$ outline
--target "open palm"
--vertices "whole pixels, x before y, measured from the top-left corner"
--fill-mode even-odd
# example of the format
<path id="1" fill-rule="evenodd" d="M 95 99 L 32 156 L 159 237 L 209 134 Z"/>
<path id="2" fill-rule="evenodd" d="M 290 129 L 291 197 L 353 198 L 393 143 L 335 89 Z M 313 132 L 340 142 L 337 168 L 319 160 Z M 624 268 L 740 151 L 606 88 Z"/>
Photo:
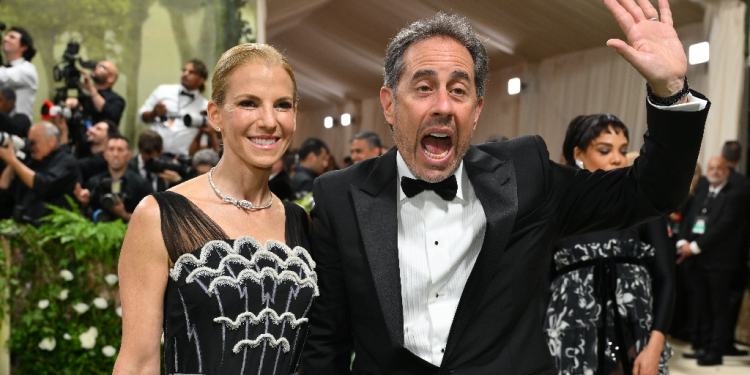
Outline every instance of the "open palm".
<path id="1" fill-rule="evenodd" d="M 683 82 L 687 69 L 687 60 L 681 43 L 673 26 L 672 14 L 667 0 L 659 0 L 660 13 L 652 6 L 648 0 L 638 0 L 638 4 L 633 0 L 605 0 L 606 5 L 615 17 L 628 39 L 628 43 L 618 39 L 608 40 L 607 45 L 617 50 L 650 84 L 655 94 L 661 97 L 669 97 L 683 88 Z"/>

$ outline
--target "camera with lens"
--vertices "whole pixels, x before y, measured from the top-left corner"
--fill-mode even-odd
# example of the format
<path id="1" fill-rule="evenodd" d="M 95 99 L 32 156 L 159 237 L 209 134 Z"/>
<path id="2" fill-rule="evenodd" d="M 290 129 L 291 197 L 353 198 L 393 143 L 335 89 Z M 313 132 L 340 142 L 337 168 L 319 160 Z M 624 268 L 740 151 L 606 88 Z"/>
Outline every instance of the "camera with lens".
<path id="1" fill-rule="evenodd" d="M 100 183 L 99 188 L 99 202 L 104 208 L 108 209 L 116 205 L 119 201 L 123 199 L 122 186 L 122 180 L 109 178 L 103 178 Z"/>
<path id="2" fill-rule="evenodd" d="M 207 112 L 208 111 L 204 110 L 198 113 L 189 113 L 185 114 L 183 118 L 183 122 L 186 127 L 192 127 L 190 126 L 198 127 L 202 127 L 209 126 L 209 122 L 207 116 Z"/>
<path id="3" fill-rule="evenodd" d="M 0 132 L 0 147 L 7 148 L 9 145 L 9 141 L 12 140 L 13 145 L 16 155 L 17 159 L 24 160 L 31 152 L 31 142 L 27 139 L 21 138 L 21 137 L 4 132 Z"/>
<path id="4" fill-rule="evenodd" d="M 88 61 L 84 60 L 78 56 L 80 49 L 80 44 L 76 42 L 69 42 L 63 55 L 61 63 L 53 68 L 53 77 L 55 81 L 65 83 L 57 91 L 54 102 L 58 104 L 64 102 L 67 97 L 80 97 L 80 90 L 81 74 L 76 64 L 77 62 L 82 67 L 88 69 L 96 69 L 97 61 Z M 71 96 L 71 91 L 75 92 Z"/>
<path id="5" fill-rule="evenodd" d="M 194 174 L 194 169 L 192 166 L 192 159 L 188 156 L 180 156 L 176 158 L 165 156 L 158 157 L 154 157 L 145 162 L 144 168 L 151 173 L 160 173 L 166 170 L 171 170 L 176 172 L 184 178 L 188 178 Z"/>

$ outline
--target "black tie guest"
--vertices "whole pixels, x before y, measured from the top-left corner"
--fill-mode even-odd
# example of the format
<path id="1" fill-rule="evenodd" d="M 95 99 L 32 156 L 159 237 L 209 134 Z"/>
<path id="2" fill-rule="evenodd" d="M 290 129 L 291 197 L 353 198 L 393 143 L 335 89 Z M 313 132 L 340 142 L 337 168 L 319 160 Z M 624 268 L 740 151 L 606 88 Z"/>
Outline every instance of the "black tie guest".
<path id="1" fill-rule="evenodd" d="M 181 182 L 182 178 L 179 173 L 166 169 L 159 173 L 149 170 L 148 163 L 150 159 L 162 157 L 163 151 L 163 141 L 160 135 L 156 132 L 152 130 L 146 130 L 139 135 L 138 144 L 139 154 L 131 158 L 128 162 L 128 168 L 137 173 L 143 178 L 147 180 L 155 192 L 164 191 Z"/>
<path id="2" fill-rule="evenodd" d="M 103 154 L 106 148 L 109 139 L 119 134 L 116 124 L 110 120 L 103 120 L 86 129 L 86 143 L 76 148 L 76 154 L 82 179 L 84 184 L 93 176 L 107 170 L 107 163 Z"/>
<path id="3" fill-rule="evenodd" d="M 15 92 L 10 86 L 0 86 L 0 131 L 19 136 L 23 138 L 27 137 L 31 122 L 27 116 L 17 112 L 15 107 L 16 97 Z"/>
<path id="4" fill-rule="evenodd" d="M 733 183 L 725 160 L 721 157 L 715 157 L 709 160 L 705 183 L 698 184 L 692 206 L 684 220 L 677 246 L 680 256 L 678 263 L 692 257 L 694 273 L 690 275 L 694 298 L 692 306 L 698 313 L 698 325 L 692 345 L 695 350 L 690 356 L 698 359 L 698 365 L 707 366 L 723 364 L 722 356 L 732 338 L 735 321 L 730 309 L 730 294 L 733 277 L 745 264 L 740 263 L 746 256 L 742 253 L 747 252 L 746 234 L 748 194 L 743 185 Z"/>
<path id="5" fill-rule="evenodd" d="M 396 147 L 380 157 L 364 160 L 342 171 L 327 173 L 315 179 L 312 240 L 320 293 L 312 307 L 301 367 L 306 375 L 375 374 L 558 374 L 544 336 L 539 305 L 540 285 L 551 248 L 559 239 L 582 233 L 623 229 L 673 211 L 684 201 L 698 155 L 709 103 L 685 85 L 687 63 L 683 48 L 673 28 L 667 1 L 660 1 L 662 20 L 648 1 L 636 3 L 610 0 L 606 3 L 637 50 L 620 40 L 608 41 L 648 81 L 647 104 L 648 135 L 635 166 L 591 173 L 554 163 L 541 137 L 527 137 L 475 146 L 470 144 L 481 114 L 488 68 L 486 50 L 464 17 L 442 14 L 411 24 L 395 36 L 387 48 L 381 100 L 386 121 L 391 126 Z M 403 176 L 433 183 L 456 179 L 455 197 L 447 201 L 432 189 L 407 197 Z"/>
<path id="6" fill-rule="evenodd" d="M 128 161 L 132 155 L 127 138 L 118 134 L 109 138 L 104 154 L 108 169 L 104 172 L 93 176 L 85 185 L 84 189 L 78 184 L 75 189 L 75 196 L 82 205 L 86 216 L 97 222 L 111 221 L 119 218 L 128 223 L 130 218 L 138 203 L 153 191 L 149 183 L 137 173 L 132 171 L 127 168 Z"/>
<path id="7" fill-rule="evenodd" d="M 292 189 L 297 199 L 301 198 L 310 193 L 313 188 L 313 181 L 326 170 L 328 166 L 329 156 L 329 149 L 325 142 L 316 138 L 308 138 L 301 144 L 298 154 L 298 163 L 294 170 L 294 174 L 292 178 Z"/>
<path id="8" fill-rule="evenodd" d="M 30 127 L 28 139 L 32 142 L 31 151 L 31 156 L 22 161 L 17 158 L 12 146 L 0 147 L 0 157 L 8 164 L 0 176 L 0 189 L 14 189 L 14 217 L 17 221 L 40 225 L 40 219 L 50 212 L 46 206 L 53 205 L 70 209 L 66 195 L 72 196 L 75 185 L 78 180 L 78 165 L 75 158 L 69 153 L 59 149 L 60 135 L 58 127 L 46 122 L 40 122 Z"/>

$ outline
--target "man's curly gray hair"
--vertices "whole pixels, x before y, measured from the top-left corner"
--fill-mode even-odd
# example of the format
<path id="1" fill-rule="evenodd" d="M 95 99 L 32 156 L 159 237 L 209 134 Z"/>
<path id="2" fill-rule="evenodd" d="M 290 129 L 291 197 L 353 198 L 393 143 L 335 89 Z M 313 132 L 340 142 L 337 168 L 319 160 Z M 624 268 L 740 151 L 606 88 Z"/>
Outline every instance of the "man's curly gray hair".
<path id="1" fill-rule="evenodd" d="M 420 41 L 434 37 L 441 36 L 452 38 L 467 48 L 474 62 L 474 74 L 477 98 L 483 97 L 485 92 L 485 85 L 488 73 L 488 59 L 486 49 L 471 26 L 466 18 L 458 15 L 450 15 L 440 12 L 433 17 L 417 21 L 402 29 L 391 41 L 387 48 L 386 53 L 384 72 L 384 86 L 392 89 L 395 95 L 398 82 L 404 70 L 403 55 L 410 45 Z"/>

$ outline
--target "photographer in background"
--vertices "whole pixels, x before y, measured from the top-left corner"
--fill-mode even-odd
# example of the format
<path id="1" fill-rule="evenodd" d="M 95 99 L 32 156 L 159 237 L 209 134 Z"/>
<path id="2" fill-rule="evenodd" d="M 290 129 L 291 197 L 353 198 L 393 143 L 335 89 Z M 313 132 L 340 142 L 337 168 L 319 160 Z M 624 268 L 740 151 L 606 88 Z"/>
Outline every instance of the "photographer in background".
<path id="1" fill-rule="evenodd" d="M 76 184 L 74 192 L 76 198 L 82 204 L 84 213 L 95 222 L 106 222 L 121 219 L 125 222 L 129 221 L 132 213 L 139 202 L 153 191 L 148 182 L 137 173 L 128 169 L 127 164 L 132 154 L 129 147 L 129 141 L 124 136 L 117 134 L 110 137 L 104 151 L 104 157 L 107 163 L 107 171 L 96 175 L 85 184 L 86 188 L 81 188 L 81 184 Z"/>
<path id="2" fill-rule="evenodd" d="M 219 147 L 215 132 L 208 124 L 201 121 L 192 121 L 188 127 L 183 120 L 186 114 L 201 118 L 200 112 L 206 111 L 208 100 L 200 94 L 205 90 L 205 82 L 208 76 L 208 69 L 202 61 L 193 58 L 185 65 L 181 75 L 181 85 L 160 85 L 155 89 L 139 111 L 139 117 L 144 123 L 149 125 L 149 129 L 158 133 L 163 138 L 163 153 L 174 155 L 191 155 L 191 145 L 201 132 L 209 136 L 215 147 Z M 193 152 L 197 151 L 197 147 L 194 147 Z"/>
<path id="3" fill-rule="evenodd" d="M 30 61 L 35 56 L 36 51 L 33 46 L 33 39 L 27 31 L 19 27 L 12 27 L 5 35 L 2 42 L 2 50 L 5 55 L 8 66 L 0 66 L 0 85 L 11 87 L 15 92 L 16 98 L 16 111 L 28 117 L 29 121 L 33 121 L 32 111 L 39 80 L 35 66 Z"/>
<path id="4" fill-rule="evenodd" d="M 78 166 L 75 159 L 71 154 L 59 150 L 60 133 L 57 127 L 47 122 L 33 124 L 28 133 L 28 139 L 32 142 L 31 149 L 31 157 L 27 157 L 24 161 L 19 160 L 11 142 L 5 147 L 0 147 L 0 158 L 8 164 L 0 175 L 0 189 L 12 189 L 14 196 L 14 206 L 13 217 L 19 222 L 26 222 L 36 226 L 41 224 L 40 219 L 49 213 L 47 205 L 53 205 L 70 209 L 70 207 L 64 195 L 71 195 L 78 179 Z"/>
<path id="5" fill-rule="evenodd" d="M 107 146 L 108 140 L 119 135 L 116 124 L 112 121 L 107 119 L 96 123 L 86 131 L 86 142 L 83 146 L 76 149 L 76 156 L 84 185 L 91 177 L 107 170 L 107 163 L 103 154 Z"/>
<path id="6" fill-rule="evenodd" d="M 80 104 L 84 119 L 94 124 L 104 120 L 111 120 L 116 126 L 119 125 L 120 120 L 125 107 L 125 100 L 111 89 L 117 80 L 119 72 L 116 66 L 110 61 L 104 60 L 97 63 L 96 67 L 89 73 L 84 70 L 80 70 L 83 80 L 80 86 L 83 91 L 79 98 L 70 98 L 66 103 L 67 106 L 72 107 Z"/>
<path id="7" fill-rule="evenodd" d="M 143 178 L 147 180 L 155 192 L 164 191 L 173 186 L 178 184 L 182 181 L 182 177 L 177 172 L 170 170 L 165 170 L 159 173 L 155 173 L 149 170 L 147 164 L 153 158 L 161 158 L 163 149 L 163 141 L 161 137 L 157 132 L 150 130 L 146 130 L 138 137 L 138 144 L 139 154 L 128 161 L 128 169 L 139 174 Z"/>
<path id="8" fill-rule="evenodd" d="M 0 131 L 26 138 L 31 124 L 31 122 L 26 115 L 18 113 L 15 109 L 15 104 L 16 98 L 15 91 L 9 86 L 0 86 Z"/>

